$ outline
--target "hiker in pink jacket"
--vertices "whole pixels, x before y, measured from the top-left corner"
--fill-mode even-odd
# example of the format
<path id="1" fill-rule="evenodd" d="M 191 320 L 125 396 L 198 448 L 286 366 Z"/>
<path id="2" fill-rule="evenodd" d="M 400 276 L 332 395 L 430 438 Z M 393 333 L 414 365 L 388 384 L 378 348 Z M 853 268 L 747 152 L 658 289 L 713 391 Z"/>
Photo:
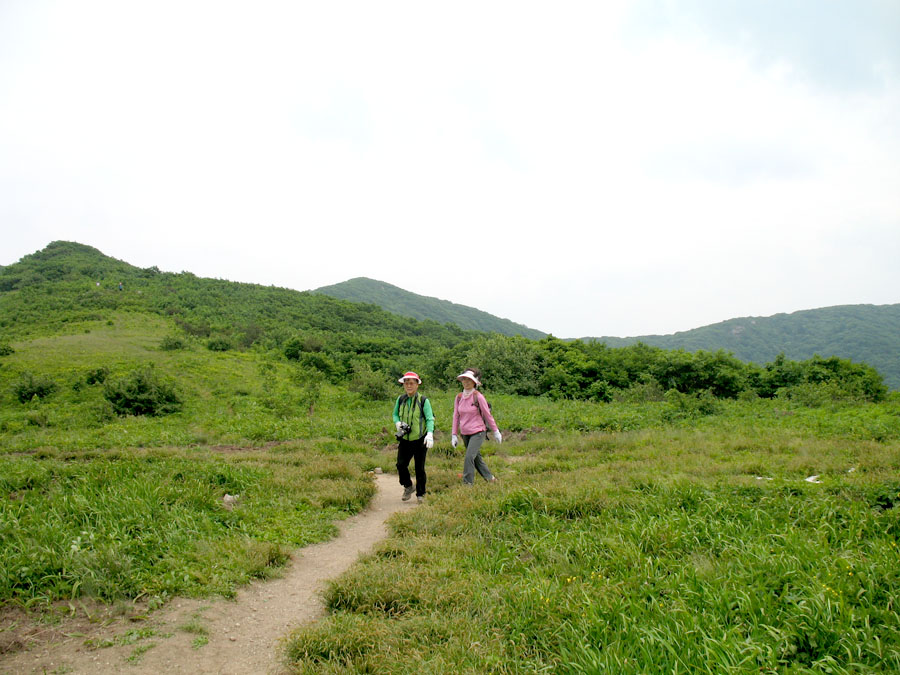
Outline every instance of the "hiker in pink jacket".
<path id="1" fill-rule="evenodd" d="M 462 481 L 466 485 L 473 485 L 475 470 L 488 482 L 496 481 L 482 457 L 480 449 L 485 437 L 488 426 L 493 432 L 493 438 L 498 443 L 502 443 L 502 437 L 485 398 L 477 389 L 480 384 L 480 371 L 474 368 L 470 368 L 455 378 L 462 383 L 463 391 L 456 396 L 454 403 L 451 444 L 453 448 L 457 447 L 461 435 L 466 449 Z"/>

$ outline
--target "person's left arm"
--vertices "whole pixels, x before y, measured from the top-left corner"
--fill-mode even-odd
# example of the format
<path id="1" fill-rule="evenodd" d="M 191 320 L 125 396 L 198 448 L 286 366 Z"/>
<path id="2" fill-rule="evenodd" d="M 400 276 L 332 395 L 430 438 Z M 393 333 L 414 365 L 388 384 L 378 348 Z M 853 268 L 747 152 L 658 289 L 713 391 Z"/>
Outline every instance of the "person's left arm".
<path id="1" fill-rule="evenodd" d="M 485 422 L 490 428 L 495 433 L 499 431 L 497 423 L 493 417 L 489 406 L 485 397 L 480 392 L 476 391 L 475 395 L 479 397 L 479 407 Z"/>
<path id="2" fill-rule="evenodd" d="M 433 433 L 434 429 L 434 416 L 432 407 L 430 399 L 426 399 L 424 403 L 423 409 L 425 417 L 426 423 L 426 431 L 429 433 Z"/>

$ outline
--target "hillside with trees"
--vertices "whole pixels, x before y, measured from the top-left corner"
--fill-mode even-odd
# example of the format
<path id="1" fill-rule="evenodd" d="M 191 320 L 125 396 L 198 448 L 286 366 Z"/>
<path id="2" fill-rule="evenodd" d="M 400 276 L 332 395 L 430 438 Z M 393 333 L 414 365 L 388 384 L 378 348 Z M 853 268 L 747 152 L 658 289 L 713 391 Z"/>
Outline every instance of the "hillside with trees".
<path id="1" fill-rule="evenodd" d="M 846 305 L 778 314 L 768 317 L 743 317 L 669 335 L 652 335 L 624 338 L 613 337 L 583 338 L 587 341 L 603 342 L 611 347 L 621 347 L 639 342 L 667 349 L 682 349 L 690 351 L 724 349 L 743 361 L 765 363 L 782 354 L 789 359 L 802 360 L 818 356 L 834 356 L 868 363 L 877 369 L 891 388 L 900 390 L 900 304 L 885 305 Z"/>
<path id="2" fill-rule="evenodd" d="M 451 386 L 462 366 L 479 365 L 492 391 L 520 395 L 605 402 L 620 398 L 662 399 L 662 395 L 719 398 L 794 396 L 810 400 L 856 399 L 878 401 L 888 392 L 879 373 L 869 365 L 833 356 L 794 361 L 779 355 L 766 364 L 746 363 L 724 350 L 666 349 L 643 343 L 614 348 L 600 342 L 564 341 L 551 336 L 536 340 L 497 333 L 465 331 L 455 325 L 398 316 L 371 304 L 341 300 L 322 294 L 197 277 L 189 272 L 171 273 L 134 267 L 81 244 L 57 241 L 0 271 L 0 351 L 13 354 L 19 344 L 49 336 L 70 335 L 116 324 L 116 320 L 169 328 L 159 348 L 201 347 L 213 353 L 241 352 L 294 363 L 302 369 L 298 378 L 348 385 L 370 397 L 384 398 L 398 375 L 411 367 L 437 386 Z M 23 400 L 32 389 L 32 373 L 23 373 L 16 396 Z"/>
<path id="3" fill-rule="evenodd" d="M 105 255 L 90 246 L 69 242 L 55 242 L 0 271 L 0 342 L 70 332 L 86 323 L 106 320 L 113 312 L 164 317 L 171 325 L 173 335 L 198 342 L 213 350 L 282 350 L 290 340 L 304 344 L 309 353 L 315 353 L 330 376 L 340 377 L 350 373 L 360 357 L 386 370 L 403 370 L 407 361 L 419 359 L 422 355 L 457 343 L 468 334 L 454 325 L 442 325 L 432 321 L 414 321 L 392 314 L 373 305 L 343 301 L 320 294 L 199 277 L 189 272 L 171 273 L 153 267 L 142 269 Z"/>
<path id="4" fill-rule="evenodd" d="M 452 323 L 464 329 L 498 333 L 510 336 L 520 335 L 532 339 L 541 339 L 545 333 L 471 307 L 436 298 L 419 295 L 384 282 L 363 277 L 359 277 L 337 284 L 318 288 L 314 292 L 341 299 L 374 304 L 392 313 L 421 320 L 433 320 L 443 324 Z"/>

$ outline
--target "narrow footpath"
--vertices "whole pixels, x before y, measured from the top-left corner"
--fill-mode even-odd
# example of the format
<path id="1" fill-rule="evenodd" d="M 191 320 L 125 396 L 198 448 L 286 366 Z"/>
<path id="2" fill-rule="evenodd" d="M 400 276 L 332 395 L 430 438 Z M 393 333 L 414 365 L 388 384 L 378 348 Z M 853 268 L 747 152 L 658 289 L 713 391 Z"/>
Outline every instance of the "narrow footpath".
<path id="1" fill-rule="evenodd" d="M 212 599 L 175 599 L 166 607 L 152 614 L 147 622 L 99 630 L 97 635 L 73 636 L 54 644 L 0 657 L 0 673 L 132 673 L 137 674 L 178 673 L 236 675 L 276 675 L 283 672 L 281 661 L 281 641 L 293 628 L 321 617 L 324 612 L 320 595 L 326 581 L 344 573 L 362 554 L 371 550 L 376 543 L 387 536 L 386 519 L 395 512 L 416 507 L 416 501 L 402 502 L 396 475 L 379 474 L 375 476 L 377 491 L 368 509 L 339 523 L 340 534 L 334 539 L 295 551 L 282 579 L 255 582 L 240 590 L 234 600 Z M 149 626 L 157 632 L 153 637 L 131 644 L 89 650 L 84 644 L 87 638 L 112 640 L 129 630 Z M 184 631 L 183 626 L 193 623 L 207 630 L 208 644 L 194 647 L 198 634 Z M 138 645 L 155 644 L 133 661 L 128 661 Z"/>

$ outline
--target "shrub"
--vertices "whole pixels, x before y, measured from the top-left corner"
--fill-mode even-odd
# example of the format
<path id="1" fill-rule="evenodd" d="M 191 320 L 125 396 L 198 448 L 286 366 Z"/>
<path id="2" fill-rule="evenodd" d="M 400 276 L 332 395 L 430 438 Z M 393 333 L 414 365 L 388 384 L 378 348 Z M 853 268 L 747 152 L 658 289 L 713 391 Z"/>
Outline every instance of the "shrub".
<path id="1" fill-rule="evenodd" d="M 25 417 L 28 424 L 34 426 L 45 428 L 50 426 L 49 414 L 44 410 L 33 410 L 26 413 Z"/>
<path id="2" fill-rule="evenodd" d="M 618 402 L 638 403 L 651 402 L 657 402 L 665 400 L 665 393 L 656 379 L 649 375 L 644 375 L 639 381 L 631 384 L 628 388 L 619 390 L 613 393 L 613 399 Z"/>
<path id="3" fill-rule="evenodd" d="M 283 352 L 288 360 L 300 360 L 304 353 L 318 353 L 323 351 L 325 344 L 323 339 L 316 335 L 301 335 L 290 338 L 285 344 Z"/>
<path id="4" fill-rule="evenodd" d="M 295 337 L 288 340 L 284 347 L 284 355 L 289 360 L 298 360 L 303 351 L 303 341 L 299 338 Z"/>
<path id="5" fill-rule="evenodd" d="M 302 367 L 299 367 L 292 373 L 291 378 L 293 382 L 299 389 L 299 398 L 301 403 L 307 410 L 307 414 L 311 417 L 314 413 L 315 407 L 321 395 L 321 392 L 325 377 L 321 372 L 315 369 Z"/>
<path id="6" fill-rule="evenodd" d="M 810 407 L 819 407 L 850 398 L 840 387 L 836 382 L 822 382 L 818 383 L 804 383 L 782 388 L 776 392 L 776 398 L 789 400 L 801 406 Z"/>
<path id="7" fill-rule="evenodd" d="M 7 343 L 0 343 L 0 356 L 5 356 L 10 355 L 14 353 L 14 349 Z"/>
<path id="8" fill-rule="evenodd" d="M 232 343 L 228 338 L 219 336 L 209 339 L 206 345 L 208 350 L 222 352 L 230 350 L 232 347 Z"/>
<path id="9" fill-rule="evenodd" d="M 212 330 L 210 325 L 202 320 L 195 323 L 177 318 L 176 317 L 175 323 L 188 334 L 197 337 L 209 337 Z M 183 310 L 173 309 L 172 314 Z"/>
<path id="10" fill-rule="evenodd" d="M 181 350 L 186 348 L 186 343 L 182 338 L 175 336 L 165 336 L 160 343 L 160 350 L 169 351 Z"/>
<path id="11" fill-rule="evenodd" d="M 395 392 L 390 380 L 385 374 L 374 371 L 368 364 L 361 362 L 354 364 L 352 377 L 348 387 L 352 391 L 357 393 L 369 400 L 377 401 L 390 400 Z"/>
<path id="12" fill-rule="evenodd" d="M 591 400 L 601 402 L 611 402 L 613 394 L 612 389 L 608 382 L 604 380 L 596 380 L 588 386 L 586 393 L 588 400 Z"/>
<path id="13" fill-rule="evenodd" d="M 179 411 L 182 406 L 182 401 L 171 384 L 160 380 L 151 365 L 134 371 L 128 376 L 106 384 L 104 390 L 104 396 L 110 403 L 115 413 L 119 415 L 149 415 L 154 416 L 163 415 Z"/>
<path id="14" fill-rule="evenodd" d="M 100 367 L 92 370 L 87 373 L 85 380 L 88 385 L 103 384 L 109 376 L 109 369 L 106 367 Z"/>
<path id="15" fill-rule="evenodd" d="M 27 403 L 35 398 L 44 399 L 57 390 L 57 385 L 51 378 L 44 376 L 35 376 L 30 372 L 26 371 L 21 377 L 13 386 L 13 392 L 18 400 L 22 403 Z"/>
<path id="16" fill-rule="evenodd" d="M 337 364 L 325 353 L 313 352 L 305 352 L 300 355 L 299 363 L 304 369 L 317 371 L 327 378 L 332 379 L 337 378 L 338 370 Z"/>
<path id="17" fill-rule="evenodd" d="M 719 404 L 712 392 L 708 390 L 694 394 L 686 394 L 672 389 L 665 393 L 666 407 L 662 416 L 668 421 L 674 421 L 694 418 L 716 414 L 719 410 Z"/>

